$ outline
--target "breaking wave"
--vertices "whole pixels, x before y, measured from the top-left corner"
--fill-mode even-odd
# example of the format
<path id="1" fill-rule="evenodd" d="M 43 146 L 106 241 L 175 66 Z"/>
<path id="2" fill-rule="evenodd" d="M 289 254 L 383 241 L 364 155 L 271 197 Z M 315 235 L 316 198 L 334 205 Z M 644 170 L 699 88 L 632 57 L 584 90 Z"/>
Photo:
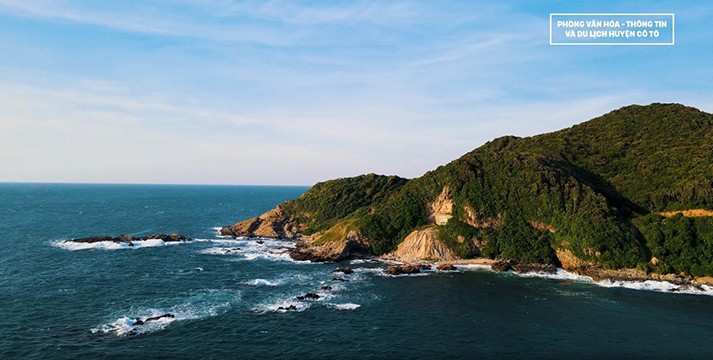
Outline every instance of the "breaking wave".
<path id="1" fill-rule="evenodd" d="M 130 246 L 126 243 L 110 241 L 105 241 L 89 243 L 77 242 L 66 240 L 54 241 L 51 245 L 64 249 L 72 251 L 93 249 L 110 250 L 135 249 L 183 244 L 189 243 L 192 241 L 174 241 L 166 242 L 159 239 L 149 239 L 151 240 L 132 241 L 133 246 Z"/>
<path id="2" fill-rule="evenodd" d="M 107 333 L 119 336 L 134 336 L 161 331 L 173 323 L 182 321 L 200 319 L 221 315 L 234 306 L 240 299 L 240 292 L 221 290 L 207 290 L 187 298 L 174 305 L 132 308 L 124 310 L 107 322 L 91 329 L 91 333 Z M 150 320 L 154 317 L 158 319 Z"/>

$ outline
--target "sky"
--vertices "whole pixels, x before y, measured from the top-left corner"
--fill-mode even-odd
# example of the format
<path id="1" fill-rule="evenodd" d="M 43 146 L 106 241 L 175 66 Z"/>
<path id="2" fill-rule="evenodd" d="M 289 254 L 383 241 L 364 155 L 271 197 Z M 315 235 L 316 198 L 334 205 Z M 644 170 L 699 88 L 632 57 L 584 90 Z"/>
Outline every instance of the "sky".
<path id="1" fill-rule="evenodd" d="M 0 182 L 51 182 L 306 185 L 329 179 L 372 173 L 417 177 L 501 135 L 530 136 L 571 126 L 629 104 L 675 101 L 713 113 L 713 1 L 244 1 L 216 0 L 136 1 L 0 0 Z M 549 14 L 563 12 L 642 12 L 675 14 L 675 46 L 550 46 L 549 41 Z"/>

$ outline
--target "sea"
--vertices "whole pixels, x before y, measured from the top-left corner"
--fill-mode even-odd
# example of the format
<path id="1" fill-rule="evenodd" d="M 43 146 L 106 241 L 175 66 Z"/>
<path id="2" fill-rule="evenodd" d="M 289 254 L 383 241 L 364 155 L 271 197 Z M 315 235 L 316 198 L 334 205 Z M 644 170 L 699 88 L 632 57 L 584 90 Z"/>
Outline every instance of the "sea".
<path id="1" fill-rule="evenodd" d="M 20 184 L 0 183 L 0 359 L 552 359 L 566 356 L 581 359 L 713 359 L 713 290 L 680 289 L 665 283 L 595 283 L 590 279 L 561 271 L 554 275 L 520 275 L 493 272 L 482 266 L 461 266 L 455 271 L 428 271 L 418 275 L 388 276 L 383 271 L 389 264 L 373 260 L 358 260 L 336 264 L 293 261 L 287 254 L 294 243 L 287 241 L 220 237 L 217 228 L 264 213 L 281 202 L 300 196 L 307 187 L 51 184 Z M 130 246 L 112 243 L 78 244 L 65 241 L 83 236 L 131 234 L 135 236 L 172 232 L 184 234 L 195 240 L 177 243 L 149 240 Z M 335 268 L 349 266 L 353 274 L 333 273 Z M 309 293 L 317 294 L 318 298 L 297 298 Z"/>

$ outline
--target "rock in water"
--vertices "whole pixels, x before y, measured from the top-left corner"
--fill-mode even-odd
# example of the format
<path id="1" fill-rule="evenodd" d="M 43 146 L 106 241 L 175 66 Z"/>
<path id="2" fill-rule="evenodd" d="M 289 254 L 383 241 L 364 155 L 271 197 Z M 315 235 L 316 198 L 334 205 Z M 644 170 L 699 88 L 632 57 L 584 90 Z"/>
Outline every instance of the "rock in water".
<path id="1" fill-rule="evenodd" d="M 306 300 L 304 299 L 311 300 L 316 300 L 320 298 L 320 297 L 318 294 L 314 293 L 306 293 L 306 294 L 301 296 L 297 296 L 297 299 L 302 300 Z"/>
<path id="2" fill-rule="evenodd" d="M 138 237 L 134 237 L 130 235 L 123 234 L 116 237 L 106 236 L 95 236 L 83 238 L 70 239 L 69 242 L 90 243 L 109 241 L 120 243 L 125 243 L 130 246 L 134 246 L 134 241 L 157 240 L 161 240 L 165 242 L 192 241 L 192 239 L 183 235 L 175 233 L 169 234 L 154 234 Z"/>
<path id="3" fill-rule="evenodd" d="M 125 235 L 120 235 L 115 239 L 117 240 L 125 243 L 129 246 L 134 246 L 134 245 L 132 241 L 133 240 L 135 239 L 130 235 L 129 235 L 123 234 Z"/>
<path id="4" fill-rule="evenodd" d="M 556 271 L 556 266 L 551 264 L 531 263 L 519 263 L 517 264 L 513 264 L 512 267 L 513 270 L 518 273 L 539 273 L 554 274 Z"/>
<path id="5" fill-rule="evenodd" d="M 503 272 L 507 271 L 511 269 L 511 265 L 510 262 L 506 261 L 502 260 L 504 261 L 498 261 L 494 263 L 490 266 L 493 271 Z"/>
<path id="6" fill-rule="evenodd" d="M 340 272 L 346 275 L 352 274 L 354 271 L 350 267 L 347 267 L 343 268 L 337 268 L 333 270 L 333 273 L 337 273 Z"/>
<path id="7" fill-rule="evenodd" d="M 449 263 L 442 263 L 437 265 L 437 270 L 444 271 L 452 271 L 456 270 L 456 268 L 453 264 Z"/>
<path id="8" fill-rule="evenodd" d="M 385 272 L 390 275 L 394 275 L 413 274 L 421 272 L 421 265 L 407 264 L 397 265 L 388 267 Z"/>
<path id="9" fill-rule="evenodd" d="M 175 318 L 175 315 L 170 313 L 166 313 L 161 315 L 152 317 L 148 317 L 142 320 L 141 318 L 136 318 L 134 323 L 132 325 L 136 326 L 141 325 L 145 325 L 147 322 L 161 320 L 159 319 L 166 318 Z"/>

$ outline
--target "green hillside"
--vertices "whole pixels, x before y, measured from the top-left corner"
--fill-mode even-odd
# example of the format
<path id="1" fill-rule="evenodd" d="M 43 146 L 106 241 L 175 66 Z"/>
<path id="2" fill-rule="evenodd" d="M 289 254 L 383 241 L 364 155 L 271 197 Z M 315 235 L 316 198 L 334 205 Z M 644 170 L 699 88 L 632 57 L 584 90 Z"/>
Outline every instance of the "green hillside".
<path id="1" fill-rule="evenodd" d="M 558 251 L 569 251 L 579 259 L 608 268 L 635 267 L 665 273 L 685 273 L 695 275 L 713 275 L 713 217 L 663 217 L 658 214 L 665 210 L 713 209 L 713 115 L 679 104 L 652 104 L 647 106 L 628 106 L 568 129 L 528 138 L 504 137 L 493 140 L 452 162 L 415 179 L 369 175 L 317 184 L 300 198 L 282 205 L 288 215 L 297 220 L 304 234 L 319 236 L 327 229 L 357 229 L 375 255 L 391 252 L 412 231 L 426 227 L 437 228 L 440 240 L 461 257 L 513 258 L 521 261 L 559 264 Z M 326 231 L 333 242 L 335 234 L 347 234 L 341 231 Z"/>

